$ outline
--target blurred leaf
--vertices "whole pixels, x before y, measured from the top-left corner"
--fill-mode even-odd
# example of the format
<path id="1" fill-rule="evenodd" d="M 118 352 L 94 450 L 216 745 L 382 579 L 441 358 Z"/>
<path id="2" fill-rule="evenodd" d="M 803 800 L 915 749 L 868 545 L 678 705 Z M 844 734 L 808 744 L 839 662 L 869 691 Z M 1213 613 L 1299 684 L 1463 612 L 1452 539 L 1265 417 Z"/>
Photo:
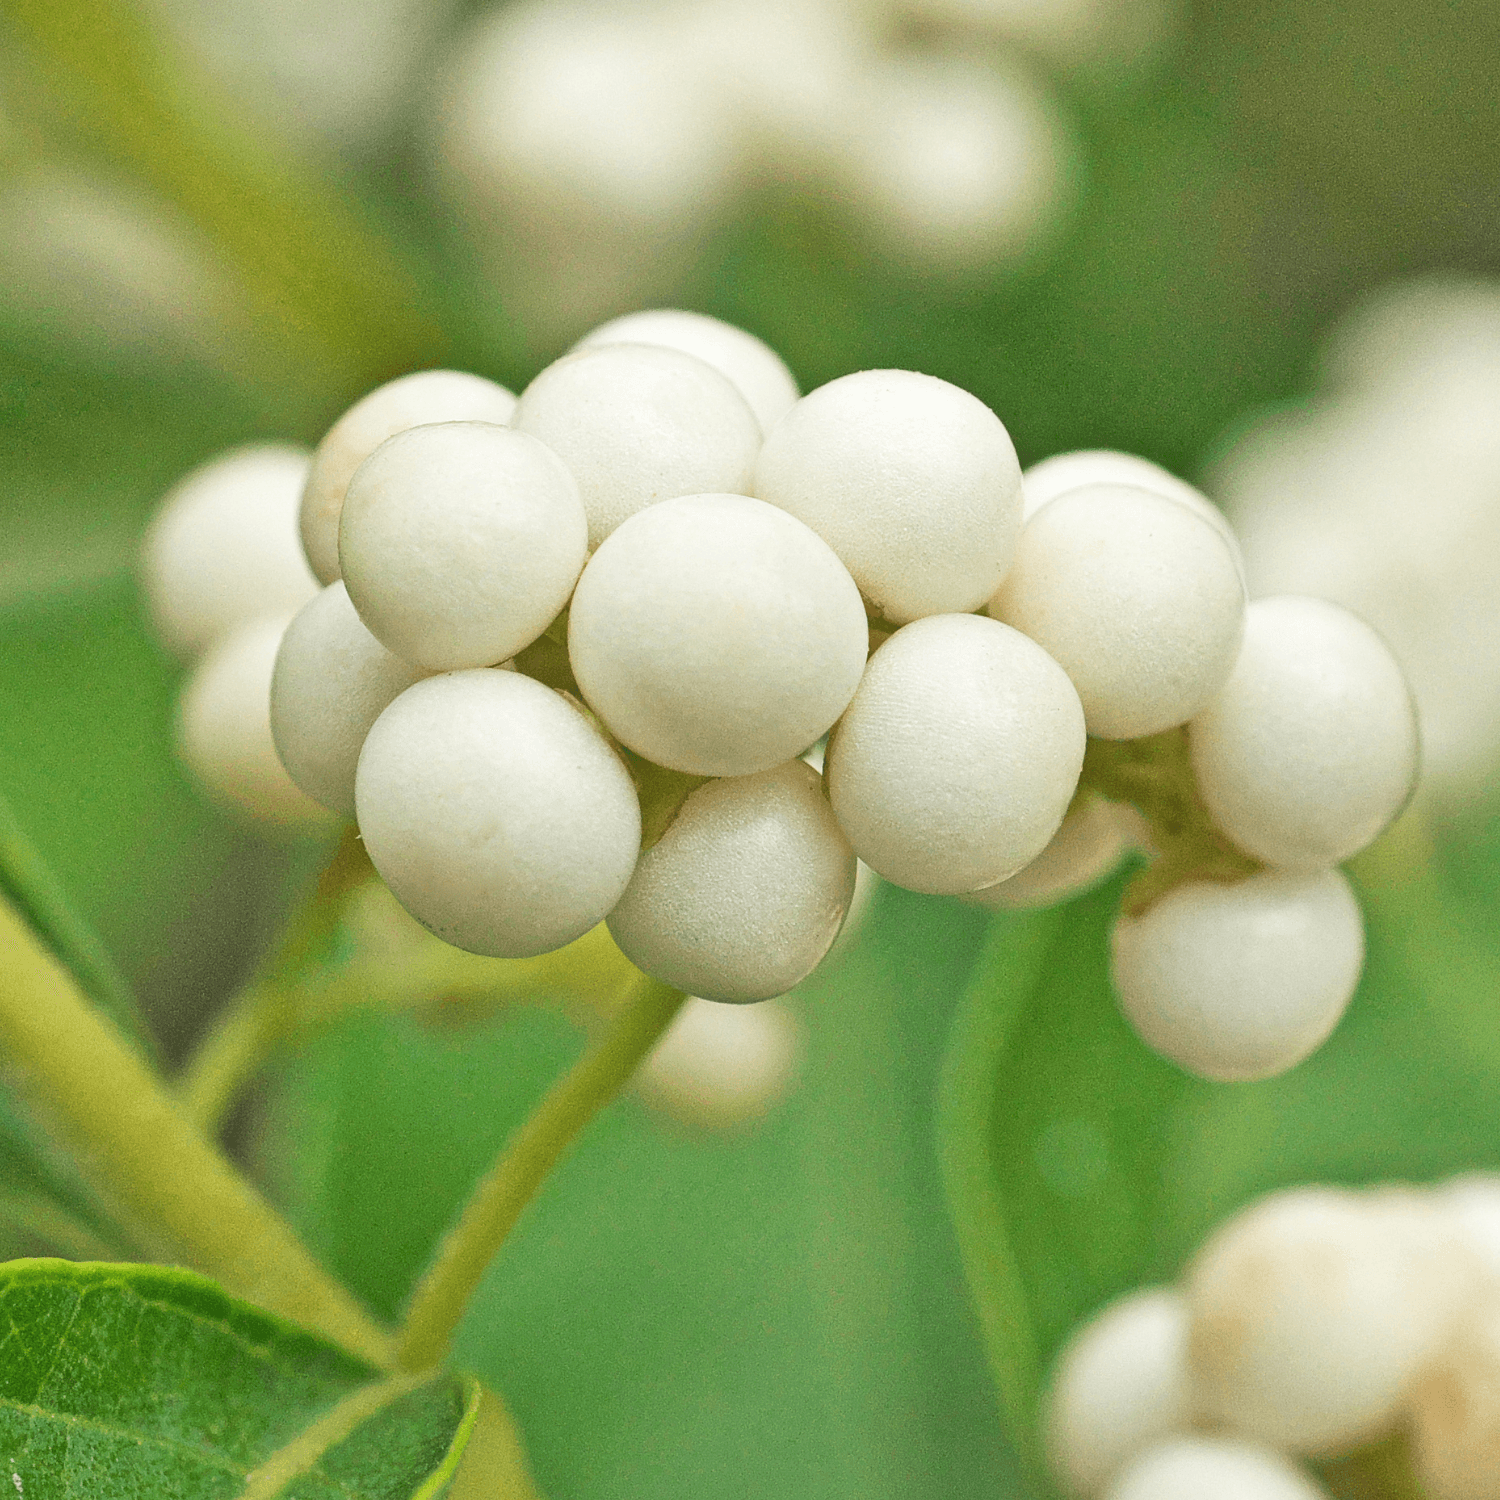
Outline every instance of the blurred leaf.
<path id="1" fill-rule="evenodd" d="M 0 1311 L 9 1329 L 7 1358 L 0 1367 L 0 1448 L 18 1494 L 94 1500 L 132 1500 L 144 1494 L 174 1500 L 434 1500 L 447 1491 L 479 1410 L 478 1382 L 449 1374 L 390 1378 L 322 1340 L 226 1295 L 212 1281 L 178 1270 L 32 1259 L 0 1267 Z"/>

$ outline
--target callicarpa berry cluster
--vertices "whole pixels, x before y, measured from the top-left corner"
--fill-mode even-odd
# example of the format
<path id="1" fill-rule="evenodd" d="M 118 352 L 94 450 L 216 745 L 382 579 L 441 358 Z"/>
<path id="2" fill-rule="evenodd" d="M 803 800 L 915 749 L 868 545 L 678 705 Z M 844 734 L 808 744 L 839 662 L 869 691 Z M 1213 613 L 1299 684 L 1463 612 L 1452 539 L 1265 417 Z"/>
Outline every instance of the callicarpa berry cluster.
<path id="1" fill-rule="evenodd" d="M 1238 548 L 1224 518 L 1193 488 L 1144 460 L 1110 452 L 1060 455 L 1022 475 L 1006 427 L 979 399 L 940 378 L 899 370 L 859 371 L 800 396 L 781 358 L 750 334 L 692 313 L 637 313 L 598 328 L 515 397 L 487 380 L 448 371 L 413 374 L 372 392 L 336 422 L 313 457 L 300 502 L 301 545 L 322 587 L 283 631 L 269 686 L 269 726 L 291 782 L 316 803 L 357 821 L 371 860 L 401 904 L 442 939 L 478 953 L 517 957 L 551 951 L 606 920 L 621 950 L 647 974 L 696 996 L 741 1003 L 783 994 L 825 957 L 851 905 L 858 859 L 896 885 L 1003 906 L 1048 904 L 1093 883 L 1133 841 L 1151 860 L 1128 890 L 1114 937 L 1114 978 L 1126 1014 L 1148 1043 L 1187 1068 L 1220 1080 L 1263 1077 L 1293 1065 L 1327 1036 L 1353 991 L 1362 962 L 1362 920 L 1337 863 L 1376 837 L 1410 795 L 1418 749 L 1411 701 L 1399 668 L 1375 633 L 1344 609 L 1302 597 L 1247 602 Z M 179 496 L 157 526 L 151 555 L 216 547 L 212 525 L 192 523 Z M 827 737 L 823 774 L 805 757 Z M 170 592 L 172 568 L 155 566 L 156 589 Z"/>

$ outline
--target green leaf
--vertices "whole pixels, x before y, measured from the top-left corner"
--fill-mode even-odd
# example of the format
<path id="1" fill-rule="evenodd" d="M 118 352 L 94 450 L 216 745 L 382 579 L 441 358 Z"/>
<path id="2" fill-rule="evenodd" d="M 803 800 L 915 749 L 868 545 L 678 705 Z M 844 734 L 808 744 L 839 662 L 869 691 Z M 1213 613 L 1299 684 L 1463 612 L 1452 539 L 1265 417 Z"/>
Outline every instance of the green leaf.
<path id="1" fill-rule="evenodd" d="M 436 1500 L 448 1491 L 478 1414 L 482 1391 L 473 1378 L 443 1374 L 390 1377 L 304 1331 L 229 1297 L 212 1282 L 187 1272 L 160 1268 L 31 1260 L 0 1266 L 0 1478 L 35 1500 L 360 1500 Z"/>

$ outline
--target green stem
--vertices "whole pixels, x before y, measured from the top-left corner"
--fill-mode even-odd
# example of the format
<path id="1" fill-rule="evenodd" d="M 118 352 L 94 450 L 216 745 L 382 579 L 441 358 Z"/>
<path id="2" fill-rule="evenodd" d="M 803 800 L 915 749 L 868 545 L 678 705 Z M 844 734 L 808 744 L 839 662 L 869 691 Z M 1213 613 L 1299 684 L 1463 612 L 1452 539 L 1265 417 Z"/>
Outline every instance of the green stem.
<path id="1" fill-rule="evenodd" d="M 605 1105 L 615 1097 L 673 1020 L 687 997 L 657 981 L 642 978 L 630 1002 L 618 1013 L 607 1030 L 551 1091 L 511 1140 L 493 1169 L 476 1187 L 459 1220 L 441 1245 L 435 1260 L 414 1293 L 400 1337 L 398 1360 L 404 1369 L 419 1371 L 441 1363 L 469 1300 L 493 1258 L 559 1158 Z"/>
<path id="2" fill-rule="evenodd" d="M 391 1363 L 390 1338 L 342 1287 L 319 1266 L 286 1223 L 222 1155 L 194 1129 L 169 1092 L 117 1030 L 84 996 L 68 972 L 43 948 L 13 908 L 0 903 L 0 1046 L 78 1155 L 82 1167 L 125 1211 L 165 1238 L 189 1266 L 215 1278 L 231 1292 L 323 1334 L 377 1365 Z"/>

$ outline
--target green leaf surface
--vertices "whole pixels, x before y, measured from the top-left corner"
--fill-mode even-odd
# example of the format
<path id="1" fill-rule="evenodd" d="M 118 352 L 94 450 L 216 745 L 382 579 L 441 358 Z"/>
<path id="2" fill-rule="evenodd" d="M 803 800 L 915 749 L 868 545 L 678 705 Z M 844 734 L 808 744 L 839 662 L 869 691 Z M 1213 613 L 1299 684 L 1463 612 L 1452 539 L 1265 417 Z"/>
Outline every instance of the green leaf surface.
<path id="1" fill-rule="evenodd" d="M 448 1375 L 391 1378 L 314 1336 L 227 1296 L 210 1281 L 184 1271 L 33 1259 L 0 1266 L 0 1472 L 26 1500 L 391 1500 L 435 1500 L 447 1491 L 478 1412 L 481 1390 L 471 1378 Z"/>

